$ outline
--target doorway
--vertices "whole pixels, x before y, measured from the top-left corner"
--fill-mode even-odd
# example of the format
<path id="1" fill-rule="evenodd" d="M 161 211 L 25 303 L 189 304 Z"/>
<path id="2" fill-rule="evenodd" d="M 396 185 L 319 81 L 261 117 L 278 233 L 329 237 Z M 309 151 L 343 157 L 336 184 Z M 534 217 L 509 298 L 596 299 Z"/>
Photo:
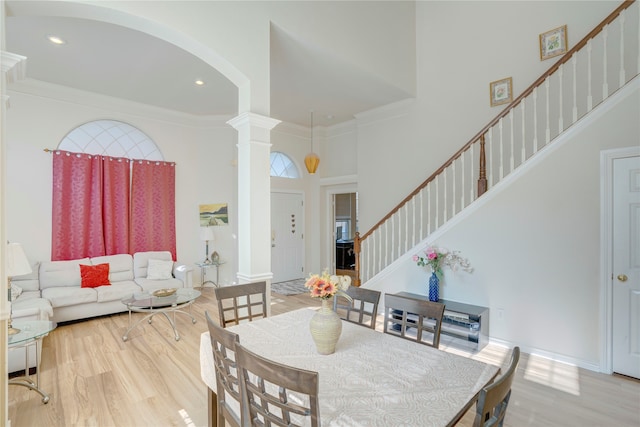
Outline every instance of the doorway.
<path id="1" fill-rule="evenodd" d="M 603 372 L 618 373 L 640 379 L 640 324 L 637 320 L 640 316 L 640 184 L 640 148 L 631 148 L 606 151 L 601 154 L 602 199 L 601 210 L 603 237 L 602 261 L 603 305 L 604 318 L 603 333 L 605 340 Z"/>
<path id="2" fill-rule="evenodd" d="M 355 234 L 358 229 L 357 217 L 358 209 L 358 200 L 357 193 L 354 192 L 350 193 L 339 193 L 333 195 L 333 239 L 335 243 L 334 258 L 335 272 L 339 275 L 349 275 L 355 278 L 355 261 L 354 242 Z"/>

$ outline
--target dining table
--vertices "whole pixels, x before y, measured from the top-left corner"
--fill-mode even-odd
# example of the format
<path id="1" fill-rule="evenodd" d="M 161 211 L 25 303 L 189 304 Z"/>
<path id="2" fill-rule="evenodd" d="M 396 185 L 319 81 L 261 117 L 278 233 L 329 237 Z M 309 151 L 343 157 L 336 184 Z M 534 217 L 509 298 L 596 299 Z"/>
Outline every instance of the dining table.
<path id="1" fill-rule="evenodd" d="M 309 322 L 315 312 L 315 308 L 304 308 L 227 328 L 238 335 L 241 345 L 261 356 L 292 367 L 319 372 L 319 394 L 321 426 L 369 427 L 407 426 L 453 426 L 475 402 L 481 389 L 493 380 L 499 371 L 499 367 L 355 324 L 343 321 L 341 334 L 334 353 L 329 355 L 318 354 L 309 329 Z M 211 396 L 215 397 L 216 382 L 212 350 L 209 333 L 205 331 L 201 336 L 200 351 L 201 378 L 208 387 L 210 396 L 209 405 L 212 405 Z M 210 414 L 216 409 L 210 408 Z"/>

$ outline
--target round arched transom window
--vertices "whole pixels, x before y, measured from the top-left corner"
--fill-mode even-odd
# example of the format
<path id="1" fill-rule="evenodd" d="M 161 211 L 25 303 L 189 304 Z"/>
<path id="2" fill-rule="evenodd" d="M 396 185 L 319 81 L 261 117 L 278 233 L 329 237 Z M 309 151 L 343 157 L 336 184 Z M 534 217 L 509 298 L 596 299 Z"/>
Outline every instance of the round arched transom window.
<path id="1" fill-rule="evenodd" d="M 69 132 L 59 144 L 58 149 L 67 151 L 134 159 L 157 160 L 164 160 L 162 154 L 154 141 L 138 128 L 123 122 L 112 120 L 96 120 L 82 125 Z"/>
<path id="2" fill-rule="evenodd" d="M 281 152 L 273 151 L 270 155 L 271 168 L 270 169 L 270 175 L 274 177 L 292 178 L 294 179 L 301 178 L 297 167 L 290 157 L 285 154 Z"/>

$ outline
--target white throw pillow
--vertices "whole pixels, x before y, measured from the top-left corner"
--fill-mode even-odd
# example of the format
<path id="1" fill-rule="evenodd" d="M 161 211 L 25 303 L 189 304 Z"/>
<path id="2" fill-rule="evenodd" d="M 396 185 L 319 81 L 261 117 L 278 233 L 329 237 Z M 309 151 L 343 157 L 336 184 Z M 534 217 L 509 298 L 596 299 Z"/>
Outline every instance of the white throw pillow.
<path id="1" fill-rule="evenodd" d="M 169 260 L 165 260 L 149 259 L 148 263 L 147 274 L 147 279 L 154 280 L 164 280 L 172 278 L 173 261 Z"/>
<path id="2" fill-rule="evenodd" d="M 11 301 L 15 301 L 21 294 L 23 290 L 22 289 L 22 288 L 12 283 L 11 286 Z"/>

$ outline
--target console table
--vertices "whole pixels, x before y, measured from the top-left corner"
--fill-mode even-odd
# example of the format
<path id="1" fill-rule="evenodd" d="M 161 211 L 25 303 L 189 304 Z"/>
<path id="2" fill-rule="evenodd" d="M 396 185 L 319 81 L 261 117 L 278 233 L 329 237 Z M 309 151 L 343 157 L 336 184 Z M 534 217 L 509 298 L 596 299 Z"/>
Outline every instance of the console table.
<path id="1" fill-rule="evenodd" d="M 210 283 L 217 288 L 219 285 L 219 270 L 220 266 L 226 263 L 226 261 L 213 261 L 215 262 L 203 263 L 195 263 L 201 270 L 201 283 L 200 287 L 206 287 L 206 283 Z M 216 281 L 210 280 L 206 280 L 206 272 L 209 267 L 215 267 Z"/>
<path id="2" fill-rule="evenodd" d="M 445 304 L 445 311 L 443 316 L 441 333 L 457 338 L 456 342 L 474 350 L 480 350 L 489 343 L 489 308 L 444 299 L 440 299 L 439 302 Z M 421 300 L 428 300 L 428 296 L 405 292 L 401 292 L 396 295 Z"/>

